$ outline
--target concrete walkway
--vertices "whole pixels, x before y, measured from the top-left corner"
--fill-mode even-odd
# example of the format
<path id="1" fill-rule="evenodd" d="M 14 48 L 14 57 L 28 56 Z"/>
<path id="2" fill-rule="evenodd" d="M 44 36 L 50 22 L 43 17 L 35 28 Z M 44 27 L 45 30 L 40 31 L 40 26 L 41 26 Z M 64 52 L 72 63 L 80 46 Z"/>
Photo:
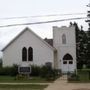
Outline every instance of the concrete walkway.
<path id="1" fill-rule="evenodd" d="M 0 85 L 33 85 L 31 84 L 36 85 L 51 85 L 51 83 L 0 83 Z"/>
<path id="2" fill-rule="evenodd" d="M 67 78 L 68 77 L 64 76 L 58 79 L 53 83 L 51 84 L 46 88 L 43 90 L 90 90 L 90 83 L 67 83 Z"/>

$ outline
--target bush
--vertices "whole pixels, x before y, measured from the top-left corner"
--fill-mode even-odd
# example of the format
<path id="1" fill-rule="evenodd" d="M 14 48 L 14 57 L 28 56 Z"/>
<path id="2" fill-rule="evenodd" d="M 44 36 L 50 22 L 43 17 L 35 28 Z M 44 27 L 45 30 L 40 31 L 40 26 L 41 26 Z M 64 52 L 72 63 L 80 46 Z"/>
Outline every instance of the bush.
<path id="1" fill-rule="evenodd" d="M 23 74 L 18 74 L 17 76 L 16 74 L 15 80 L 25 80 L 29 78 L 27 75 Z"/>
<path id="2" fill-rule="evenodd" d="M 12 76 L 16 76 L 18 73 L 18 65 L 13 65 L 13 67 L 11 67 L 11 70 L 10 75 Z"/>
<path id="3" fill-rule="evenodd" d="M 49 77 L 52 77 L 51 74 L 52 76 L 51 72 L 52 74 L 52 69 L 50 67 L 44 66 L 41 67 L 33 65 L 31 67 L 31 74 L 29 75 L 34 76 L 39 76 L 43 78 L 49 79 Z"/>
<path id="4" fill-rule="evenodd" d="M 12 76 L 16 76 L 18 73 L 18 66 L 16 65 L 11 66 L 13 67 L 1 67 L 0 70 L 0 75 L 5 75 Z"/>
<path id="5" fill-rule="evenodd" d="M 2 66 L 2 59 L 0 57 L 0 69 Z"/>
<path id="6" fill-rule="evenodd" d="M 68 76 L 68 81 L 79 81 L 79 77 L 80 76 L 76 75 L 76 73 L 69 73 Z"/>
<path id="7" fill-rule="evenodd" d="M 45 77 L 46 77 L 49 71 L 49 70 L 46 66 L 42 66 L 40 72 L 40 76 L 44 78 Z"/>
<path id="8" fill-rule="evenodd" d="M 60 74 L 58 72 L 60 71 L 56 70 L 52 69 L 52 67 L 50 67 L 46 65 L 45 65 L 41 67 L 33 65 L 31 67 L 31 74 L 29 75 L 34 76 L 39 76 L 46 79 L 47 80 L 53 80 L 57 78 Z M 60 73 L 61 73 L 62 72 L 60 72 Z"/>
<path id="9" fill-rule="evenodd" d="M 51 69 L 53 68 L 45 65 L 41 67 L 33 65 L 31 67 L 31 74 L 29 75 L 34 76 L 38 76 L 46 79 L 47 80 L 53 80 L 57 78 L 59 76 L 60 76 L 61 71 L 60 74 L 58 70 Z M 5 75 L 12 76 L 16 76 L 16 78 L 18 78 L 22 79 L 24 77 L 22 75 L 18 74 L 18 66 L 16 65 L 11 66 L 13 67 L 0 67 L 0 75 Z"/>
<path id="10" fill-rule="evenodd" d="M 90 68 L 90 62 L 88 62 L 87 67 L 89 70 Z"/>
<path id="11" fill-rule="evenodd" d="M 60 71 L 52 69 L 52 67 L 42 66 L 41 69 L 40 76 L 44 78 L 46 78 L 46 80 L 54 80 L 59 76 L 58 72 Z"/>
<path id="12" fill-rule="evenodd" d="M 40 74 L 41 68 L 38 66 L 32 65 L 31 68 L 31 74 L 29 75 L 34 76 L 40 76 Z"/>

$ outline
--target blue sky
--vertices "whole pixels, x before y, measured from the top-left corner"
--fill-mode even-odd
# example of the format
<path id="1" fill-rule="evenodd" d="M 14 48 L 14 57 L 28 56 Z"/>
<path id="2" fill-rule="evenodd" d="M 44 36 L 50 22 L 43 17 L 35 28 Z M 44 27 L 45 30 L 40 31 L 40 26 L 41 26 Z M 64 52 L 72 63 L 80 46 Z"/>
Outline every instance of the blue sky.
<path id="1" fill-rule="evenodd" d="M 0 26 L 10 24 L 22 23 L 33 22 L 43 21 L 59 19 L 69 18 L 80 17 L 84 17 L 87 15 L 80 15 L 64 16 L 48 17 L 38 17 L 18 19 L 15 19 L 11 20 L 13 19 L 8 20 L 2 19 L 1 18 L 16 17 L 31 16 L 43 15 L 60 14 L 78 13 L 86 13 L 88 8 L 86 6 L 89 2 L 89 0 L 0 0 L 0 21 Z M 50 23 L 51 24 L 34 25 L 28 26 L 29 27 L 36 33 L 41 37 L 43 38 L 47 37 L 48 38 L 52 38 L 52 26 L 59 26 L 59 27 L 63 25 L 64 26 L 68 26 L 70 21 L 64 21 L 66 22 Z M 7 43 L 11 40 L 21 31 L 27 26 L 16 26 L 18 27 L 10 27 L 0 28 L 0 48 L 4 47 Z M 79 25 L 83 25 L 85 30 L 87 30 L 88 27 L 86 23 L 85 24 L 85 20 L 73 20 L 72 22 L 76 21 L 77 23 L 78 21 Z"/>

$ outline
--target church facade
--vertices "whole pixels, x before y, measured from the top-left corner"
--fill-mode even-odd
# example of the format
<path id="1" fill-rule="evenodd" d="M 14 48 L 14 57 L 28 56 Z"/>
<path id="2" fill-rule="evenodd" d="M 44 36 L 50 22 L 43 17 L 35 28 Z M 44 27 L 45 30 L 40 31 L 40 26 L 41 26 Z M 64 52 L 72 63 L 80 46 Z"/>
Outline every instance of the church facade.
<path id="1" fill-rule="evenodd" d="M 59 69 L 61 69 L 63 73 L 72 72 L 76 69 L 76 47 L 75 32 L 75 28 L 73 26 L 69 27 L 64 26 L 62 27 L 58 27 L 54 26 L 53 29 L 53 42 L 52 44 L 54 45 L 51 45 L 34 33 L 31 29 L 27 28 L 26 28 L 13 39 L 7 46 L 2 49 L 3 53 L 3 67 L 8 66 L 13 66 L 11 65 L 16 64 L 20 66 L 26 66 L 35 65 L 40 66 L 44 65 L 48 63 L 52 65 L 52 68 Z"/>

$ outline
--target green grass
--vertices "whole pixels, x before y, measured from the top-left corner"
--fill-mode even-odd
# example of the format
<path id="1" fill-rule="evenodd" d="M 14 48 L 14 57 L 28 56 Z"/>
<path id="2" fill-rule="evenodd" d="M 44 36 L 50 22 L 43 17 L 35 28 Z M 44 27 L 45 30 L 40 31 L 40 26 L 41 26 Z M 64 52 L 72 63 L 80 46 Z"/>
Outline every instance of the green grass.
<path id="1" fill-rule="evenodd" d="M 0 86 L 0 90 L 42 90 L 48 86 L 46 85 L 39 85 L 33 84 L 33 83 L 49 83 L 49 82 L 42 78 L 38 77 L 31 77 L 31 79 L 25 79 L 25 78 L 21 80 L 20 78 L 20 80 L 16 80 L 15 77 L 7 76 L 0 76 L 0 83 L 32 83 L 32 84 L 28 85 L 29 84 L 23 85 L 12 85 L 2 84 L 4 85 L 1 84 Z"/>
<path id="2" fill-rule="evenodd" d="M 90 77 L 89 79 L 90 76 L 89 75 L 90 69 L 81 69 L 83 70 L 78 70 L 78 74 L 80 78 L 80 81 L 83 82 L 90 82 Z"/>
<path id="3" fill-rule="evenodd" d="M 0 85 L 0 90 L 42 90 L 48 86 L 46 85 Z"/>
<path id="4" fill-rule="evenodd" d="M 74 80 L 68 82 L 79 83 L 90 83 L 90 74 L 89 76 L 90 72 L 89 74 L 90 70 L 90 69 L 78 69 L 77 72 L 78 77 L 79 75 L 79 80 L 73 81 Z"/>
<path id="5" fill-rule="evenodd" d="M 0 83 L 5 83 L 3 82 L 8 83 L 49 83 L 53 81 L 47 81 L 43 78 L 37 77 L 31 77 L 31 79 L 21 79 L 19 80 L 14 78 L 16 77 L 7 76 L 0 76 Z"/>

